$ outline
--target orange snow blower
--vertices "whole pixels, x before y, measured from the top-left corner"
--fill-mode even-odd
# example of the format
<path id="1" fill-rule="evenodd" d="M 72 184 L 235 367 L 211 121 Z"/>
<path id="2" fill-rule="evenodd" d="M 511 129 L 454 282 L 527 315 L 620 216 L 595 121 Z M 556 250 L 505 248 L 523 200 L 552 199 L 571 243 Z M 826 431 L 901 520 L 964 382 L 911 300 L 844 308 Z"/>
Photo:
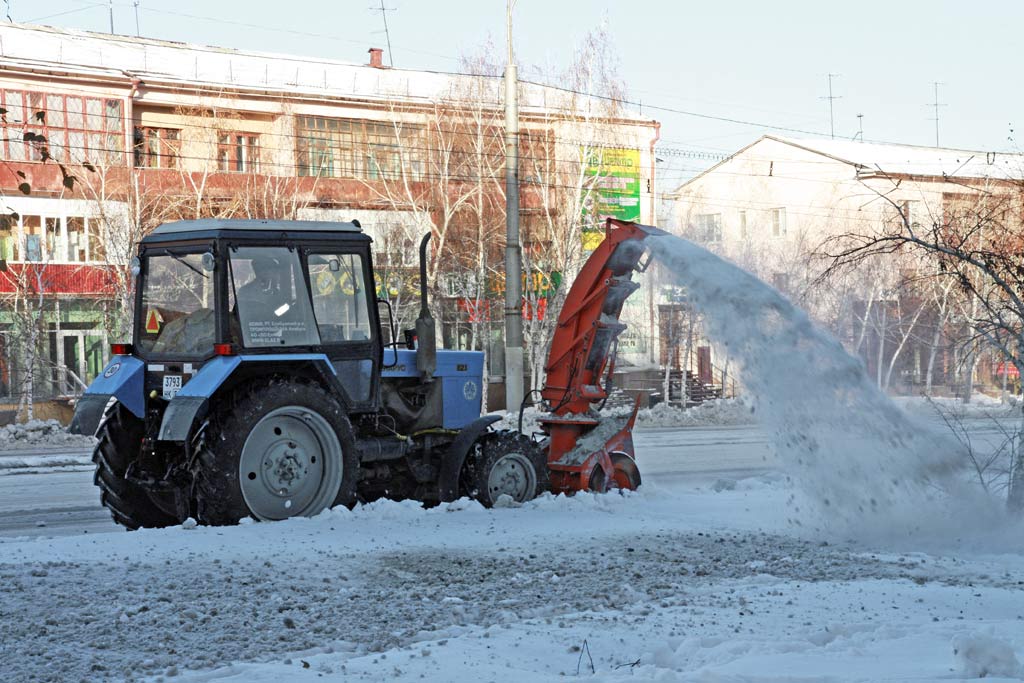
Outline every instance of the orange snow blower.
<path id="1" fill-rule="evenodd" d="M 635 458 L 632 434 L 640 401 L 639 395 L 628 418 L 613 422 L 598 415 L 611 391 L 617 348 L 617 337 L 628 327 L 619 321 L 624 302 L 640 285 L 632 280 L 632 272 L 645 272 L 651 261 L 643 242 L 647 237 L 667 234 L 656 228 L 609 218 L 606 223 L 604 240 L 587 260 L 571 288 L 558 318 L 546 367 L 546 382 L 540 393 L 550 414 L 539 421 L 546 436 L 547 457 L 552 491 L 566 493 L 586 490 L 603 492 L 611 488 L 635 490 L 642 482 Z"/>

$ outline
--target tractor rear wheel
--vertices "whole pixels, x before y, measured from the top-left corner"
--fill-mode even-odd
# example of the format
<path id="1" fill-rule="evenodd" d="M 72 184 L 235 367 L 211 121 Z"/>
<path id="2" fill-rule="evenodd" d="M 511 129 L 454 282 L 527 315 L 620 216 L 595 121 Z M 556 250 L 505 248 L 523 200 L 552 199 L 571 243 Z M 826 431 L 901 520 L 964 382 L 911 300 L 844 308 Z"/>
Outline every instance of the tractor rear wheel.
<path id="1" fill-rule="evenodd" d="M 199 520 L 205 524 L 220 525 L 233 524 L 248 516 L 264 521 L 315 515 L 334 505 L 353 505 L 355 501 L 358 462 L 350 424 L 338 402 L 319 386 L 312 383 L 276 380 L 268 383 L 251 384 L 238 390 L 232 400 L 221 401 L 221 409 L 212 415 L 202 433 L 194 465 L 194 490 Z"/>
<path id="2" fill-rule="evenodd" d="M 542 449 L 527 436 L 514 431 L 501 431 L 489 435 L 469 457 L 463 474 L 464 484 L 470 495 L 486 507 L 493 507 L 501 495 L 508 495 L 515 503 L 523 503 L 536 497 L 550 488 L 546 456 Z"/>
<path id="3" fill-rule="evenodd" d="M 114 521 L 130 530 L 135 530 L 141 527 L 165 527 L 181 523 L 176 515 L 172 514 L 173 500 L 163 500 L 124 477 L 129 466 L 139 455 L 144 432 L 144 423 L 119 403 L 114 403 L 107 410 L 97 432 L 98 442 L 94 450 L 92 459 L 96 466 L 94 482 L 100 490 L 101 504 L 110 511 Z"/>

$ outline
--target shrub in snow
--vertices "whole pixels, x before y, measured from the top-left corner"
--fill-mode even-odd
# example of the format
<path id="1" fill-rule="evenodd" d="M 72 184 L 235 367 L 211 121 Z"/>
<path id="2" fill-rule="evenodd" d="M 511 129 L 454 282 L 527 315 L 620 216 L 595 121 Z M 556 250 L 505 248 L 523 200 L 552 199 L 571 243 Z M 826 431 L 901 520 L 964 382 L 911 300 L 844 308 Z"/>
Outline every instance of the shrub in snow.
<path id="1" fill-rule="evenodd" d="M 1005 641 L 983 634 L 962 634 L 955 637 L 952 642 L 954 654 L 961 668 L 962 675 L 969 678 L 1000 677 L 1016 677 L 1024 674 L 1024 670 L 1017 659 L 1012 647 Z"/>

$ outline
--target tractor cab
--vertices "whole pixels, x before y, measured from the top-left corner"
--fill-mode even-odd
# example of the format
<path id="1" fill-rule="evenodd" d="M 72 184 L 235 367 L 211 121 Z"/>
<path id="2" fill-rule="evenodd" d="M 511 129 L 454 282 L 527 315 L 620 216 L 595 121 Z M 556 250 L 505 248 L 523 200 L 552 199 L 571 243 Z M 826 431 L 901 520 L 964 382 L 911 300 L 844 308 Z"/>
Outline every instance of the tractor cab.
<path id="1" fill-rule="evenodd" d="M 132 344 L 115 345 L 116 358 L 80 402 L 73 428 L 87 434 L 97 427 L 106 401 L 113 395 L 148 422 L 159 418 L 161 438 L 183 440 L 198 409 L 224 381 L 244 381 L 248 376 L 273 372 L 307 375 L 334 386 L 349 412 L 370 411 L 378 405 L 382 343 L 374 291 L 369 238 L 356 223 L 244 220 L 200 220 L 163 224 L 142 240 L 132 265 L 137 287 Z M 141 385 L 137 396 L 127 385 Z"/>

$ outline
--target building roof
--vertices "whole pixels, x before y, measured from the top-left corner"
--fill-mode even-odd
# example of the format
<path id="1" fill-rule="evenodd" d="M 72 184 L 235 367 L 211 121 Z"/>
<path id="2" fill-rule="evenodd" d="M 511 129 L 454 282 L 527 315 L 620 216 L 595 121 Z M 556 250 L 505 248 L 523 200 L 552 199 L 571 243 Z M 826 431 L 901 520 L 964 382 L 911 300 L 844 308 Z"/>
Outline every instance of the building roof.
<path id="1" fill-rule="evenodd" d="M 476 76 L 395 68 L 381 68 L 346 61 L 245 50 L 17 23 L 0 23 L 0 71 L 8 65 L 108 77 L 195 86 L 247 89 L 298 97 L 341 98 L 358 98 L 370 101 L 432 102 L 459 90 Z M 565 92 L 557 88 L 521 82 L 521 108 L 528 110 L 564 109 Z M 627 121 L 650 122 L 649 118 L 624 109 L 619 118 Z M 495 75 L 493 88 L 500 93 L 501 78 Z"/>
<path id="2" fill-rule="evenodd" d="M 774 140 L 833 158 L 857 167 L 865 172 L 881 172 L 892 175 L 905 175 L 1007 180 L 1024 178 L 1024 155 L 1020 154 L 886 143 L 865 143 L 848 140 L 836 140 L 806 139 L 771 136 L 764 136 Z"/>
<path id="3" fill-rule="evenodd" d="M 765 135 L 680 185 L 678 191 L 724 164 L 755 148 L 764 141 L 770 140 L 817 154 L 854 167 L 858 177 L 874 175 L 909 176 L 944 179 L 975 179 L 1011 181 L 1024 180 L 1024 154 L 908 145 L 892 143 L 876 143 L 829 139 L 795 138 L 771 135 Z"/>

